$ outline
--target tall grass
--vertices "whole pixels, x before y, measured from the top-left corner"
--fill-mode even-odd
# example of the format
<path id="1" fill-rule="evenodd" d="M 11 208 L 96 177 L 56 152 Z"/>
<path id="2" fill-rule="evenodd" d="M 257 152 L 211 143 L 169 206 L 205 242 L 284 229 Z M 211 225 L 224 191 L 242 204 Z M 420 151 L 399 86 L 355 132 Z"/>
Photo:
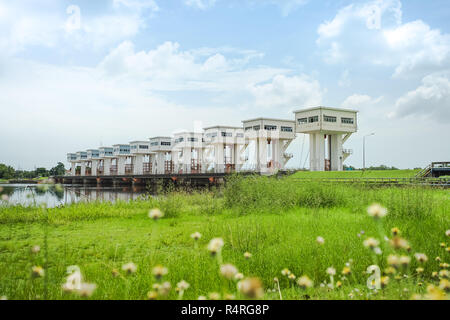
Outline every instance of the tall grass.
<path id="1" fill-rule="evenodd" d="M 0 208 L 0 294 L 12 299 L 78 299 L 77 295 L 64 295 L 60 287 L 67 275 L 66 268 L 72 265 L 79 265 L 87 282 L 98 284 L 92 299 L 145 299 L 155 281 L 151 271 L 155 265 L 162 264 L 170 270 L 164 281 L 170 281 L 174 287 L 182 278 L 191 284 L 184 297 L 190 299 L 218 291 L 223 298 L 226 293 L 236 293 L 236 282 L 227 282 L 220 276 L 216 259 L 205 249 L 212 238 L 221 237 L 225 243 L 221 257 L 224 263 L 232 263 L 246 276 L 259 277 L 266 289 L 264 299 L 279 299 L 279 292 L 272 292 L 274 276 L 279 278 L 282 296 L 286 299 L 348 299 L 350 293 L 358 299 L 409 299 L 413 293 L 425 293 L 427 283 L 439 284 L 439 279 L 431 276 L 432 272 L 440 270 L 439 262 L 448 262 L 446 249 L 438 244 L 447 241 L 445 233 L 450 226 L 450 195 L 448 190 L 432 189 L 420 187 L 370 187 L 357 185 L 308 183 L 293 181 L 288 178 L 248 177 L 233 176 L 221 190 L 172 190 L 157 196 L 148 196 L 132 202 L 81 203 L 55 208 L 44 209 L 35 207 L 5 206 Z M 397 280 L 392 274 L 390 284 L 377 294 L 367 289 L 365 269 L 376 262 L 383 271 L 388 267 L 387 256 L 392 253 L 411 256 L 412 260 L 406 277 L 399 271 Z M 402 237 L 409 241 L 412 251 L 395 251 L 384 238 L 394 226 L 400 228 Z M 314 282 L 314 287 L 304 290 L 279 273 L 286 267 L 297 276 L 308 275 Z M 390 211 L 382 221 L 368 217 L 366 207 L 373 202 L 382 203 Z M 337 270 L 336 280 L 342 281 L 342 287 L 330 289 L 320 287 L 321 282 L 330 281 L 325 269 L 332 266 Z M 361 243 L 369 236 L 379 239 L 382 255 L 376 255 Z M 420 275 L 415 270 L 420 266 L 412 255 L 416 252 L 426 253 L 429 259 Z M 30 268 L 35 265 L 43 265 L 46 271 L 46 278 L 30 278 Z M 131 261 L 139 267 L 135 275 L 126 275 L 121 270 L 121 266 Z M 148 210 L 158 208 L 165 213 L 165 217 L 155 222 L 148 218 Z M 339 273 L 351 258 L 352 273 L 345 281 Z M 38 244 L 43 248 L 40 253 L 30 255 L 30 247 Z M 196 242 L 189 236 L 198 230 L 203 236 Z M 175 299 L 179 296 L 173 289 L 167 298 Z M 319 235 L 325 239 L 325 244 L 318 244 L 316 239 Z M 246 260 L 243 254 L 248 250 L 253 256 Z M 111 272 L 116 269 L 122 273 L 115 278 Z M 439 255 L 443 261 L 434 260 Z M 359 288 L 361 296 L 353 288 Z"/>

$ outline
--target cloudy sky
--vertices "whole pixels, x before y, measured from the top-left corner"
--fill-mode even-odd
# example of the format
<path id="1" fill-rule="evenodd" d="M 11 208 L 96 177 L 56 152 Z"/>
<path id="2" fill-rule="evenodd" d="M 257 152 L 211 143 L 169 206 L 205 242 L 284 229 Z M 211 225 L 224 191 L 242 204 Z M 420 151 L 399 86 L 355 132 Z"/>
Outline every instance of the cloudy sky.
<path id="1" fill-rule="evenodd" d="M 405 168 L 424 166 L 432 161 L 450 160 L 450 144 L 445 141 L 450 131 L 450 7 L 447 0 L 382 0 L 370 1 L 324 0 L 69 0 L 0 0 L 0 162 L 26 169 L 42 166 L 50 167 L 66 158 L 66 153 L 172 133 L 181 129 L 192 129 L 195 123 L 207 126 L 218 124 L 241 125 L 241 119 L 263 116 L 293 119 L 292 111 L 304 107 L 321 105 L 359 109 L 359 131 L 348 140 L 345 147 L 355 151 L 346 164 L 362 167 L 362 136 L 375 132 L 367 141 L 367 165 L 385 164 Z M 304 137 L 300 134 L 290 148 L 295 156 L 290 162 L 291 167 L 303 166 L 307 152 L 301 153 Z"/>

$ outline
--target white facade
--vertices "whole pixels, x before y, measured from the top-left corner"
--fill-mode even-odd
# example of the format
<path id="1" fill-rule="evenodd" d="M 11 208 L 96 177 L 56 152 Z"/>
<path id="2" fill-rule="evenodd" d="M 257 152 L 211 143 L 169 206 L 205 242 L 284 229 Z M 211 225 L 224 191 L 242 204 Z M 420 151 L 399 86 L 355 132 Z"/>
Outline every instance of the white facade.
<path id="1" fill-rule="evenodd" d="M 301 133 L 309 134 L 310 140 L 310 171 L 342 171 L 344 161 L 353 151 L 343 149 L 343 145 L 353 132 L 357 132 L 357 111 L 353 110 L 322 107 L 317 107 L 294 111 L 295 116 L 296 132 Z"/>
<path id="2" fill-rule="evenodd" d="M 91 175 L 95 176 L 110 175 L 142 175 L 214 173 L 228 173 L 247 170 L 262 173 L 273 173 L 284 168 L 293 155 L 286 152 L 288 147 L 296 137 L 296 133 L 308 134 L 310 138 L 310 171 L 338 170 L 343 170 L 343 162 L 352 152 L 343 148 L 343 144 L 357 129 L 357 111 L 353 110 L 322 107 L 316 107 L 295 111 L 295 120 L 259 118 L 242 121 L 243 127 L 217 126 L 204 128 L 203 132 L 184 132 L 176 133 L 173 138 L 161 136 L 151 138 L 147 141 L 133 141 L 128 144 L 117 144 L 112 147 L 103 147 L 67 154 L 67 160 L 71 165 L 71 175 Z"/>
<path id="3" fill-rule="evenodd" d="M 284 169 L 287 162 L 292 158 L 291 154 L 286 153 L 287 148 L 296 137 L 295 130 L 295 122 L 291 120 L 264 118 L 257 118 L 243 121 L 245 139 L 247 149 L 252 143 L 254 152 L 248 155 L 248 161 L 250 165 L 250 170 L 262 173 L 270 173 L 280 169 Z"/>
<path id="4" fill-rule="evenodd" d="M 243 127 L 217 126 L 205 128 L 204 138 L 205 144 L 203 160 L 206 172 L 224 173 L 229 173 L 235 171 L 240 171 L 245 161 L 244 152 L 245 140 Z"/>
<path id="5" fill-rule="evenodd" d="M 152 173 L 151 166 L 151 161 L 152 155 L 156 154 L 150 151 L 150 141 L 134 141 L 130 142 L 131 160 L 131 165 L 133 172 L 133 174 L 138 175 L 147 174 L 147 175 Z"/>
<path id="6" fill-rule="evenodd" d="M 154 137 L 149 139 L 150 141 L 150 151 L 154 154 L 151 158 L 151 170 L 152 174 L 163 174 L 172 173 L 174 169 L 172 158 L 173 139 L 170 137 Z"/>
<path id="7" fill-rule="evenodd" d="M 98 176 L 98 165 L 100 158 L 100 151 L 97 149 L 90 149 L 88 150 L 87 151 L 87 160 L 86 175 Z"/>
<path id="8" fill-rule="evenodd" d="M 71 165 L 71 167 L 70 172 L 71 176 L 75 176 L 76 174 L 77 155 L 76 153 L 75 153 L 68 153 L 67 156 L 67 160 Z"/>
<path id="9" fill-rule="evenodd" d="M 131 154 L 131 149 L 129 144 L 114 144 L 113 147 L 113 155 L 111 169 L 111 175 L 115 174 L 120 175 L 133 174 Z"/>
<path id="10" fill-rule="evenodd" d="M 174 163 L 174 171 L 179 174 L 202 173 L 206 172 L 205 167 L 203 163 L 205 146 L 204 135 L 203 133 L 193 132 L 181 132 L 174 135 L 174 139 L 172 151 L 172 159 Z"/>
<path id="11" fill-rule="evenodd" d="M 113 148 L 111 147 L 101 147 L 99 148 L 100 156 L 99 163 L 97 171 L 99 176 L 100 175 L 110 175 L 111 173 L 111 167 L 113 155 Z"/>
<path id="12" fill-rule="evenodd" d="M 86 175 L 87 157 L 87 152 L 83 151 L 80 151 L 76 153 L 77 158 L 76 162 L 80 167 L 80 174 L 78 175 L 84 176 Z"/>

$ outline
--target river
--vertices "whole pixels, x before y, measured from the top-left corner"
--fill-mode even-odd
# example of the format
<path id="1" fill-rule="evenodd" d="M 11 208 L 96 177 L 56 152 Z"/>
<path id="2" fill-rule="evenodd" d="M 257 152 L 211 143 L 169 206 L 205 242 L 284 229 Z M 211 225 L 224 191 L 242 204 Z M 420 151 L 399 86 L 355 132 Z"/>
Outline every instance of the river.
<path id="1" fill-rule="evenodd" d="M 106 187 L 63 185 L 10 184 L 0 184 L 0 206 L 5 205 L 19 205 L 28 206 L 45 204 L 49 207 L 54 207 L 62 205 L 80 202 L 105 201 L 113 202 L 119 200 L 126 201 L 138 199 L 141 196 L 149 193 L 145 187 Z"/>

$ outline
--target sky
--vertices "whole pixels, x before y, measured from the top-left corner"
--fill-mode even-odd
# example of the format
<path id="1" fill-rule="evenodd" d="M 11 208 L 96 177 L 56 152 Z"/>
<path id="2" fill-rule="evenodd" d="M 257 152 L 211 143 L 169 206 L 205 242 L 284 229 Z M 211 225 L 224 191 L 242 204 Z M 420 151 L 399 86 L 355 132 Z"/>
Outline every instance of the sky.
<path id="1" fill-rule="evenodd" d="M 260 117 L 294 119 L 293 110 L 316 106 L 340 107 L 358 110 L 358 132 L 352 135 L 343 147 L 354 151 L 344 164 L 362 167 L 363 135 L 376 133 L 366 139 L 366 166 L 383 164 L 403 168 L 423 167 L 433 161 L 450 161 L 450 145 L 446 140 L 450 132 L 450 7 L 447 0 L 378 0 L 370 1 L 332 0 L 72 0 L 0 0 L 0 162 L 22 169 L 53 166 L 59 161 L 66 162 L 67 153 L 165 135 L 199 126 L 226 125 L 241 126 L 242 120 Z M 307 167 L 308 138 L 299 134 L 288 150 L 294 154 L 288 167 Z"/>

